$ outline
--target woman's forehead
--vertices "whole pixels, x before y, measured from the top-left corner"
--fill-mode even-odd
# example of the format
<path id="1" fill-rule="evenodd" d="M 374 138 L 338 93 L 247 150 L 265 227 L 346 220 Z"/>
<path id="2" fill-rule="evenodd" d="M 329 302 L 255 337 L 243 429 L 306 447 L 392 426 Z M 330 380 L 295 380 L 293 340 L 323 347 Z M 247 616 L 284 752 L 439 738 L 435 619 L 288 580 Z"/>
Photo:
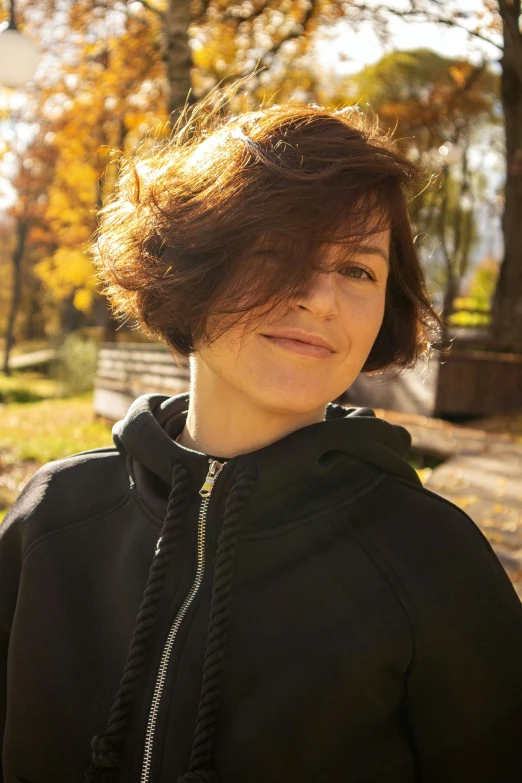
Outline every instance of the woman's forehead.
<path id="1" fill-rule="evenodd" d="M 356 252 L 374 253 L 388 260 L 390 246 L 391 232 L 390 226 L 380 227 L 370 228 L 354 233 L 349 230 L 339 231 L 326 237 L 296 237 L 287 235 L 283 232 L 269 231 L 260 232 L 252 241 L 251 250 L 303 252 L 322 255 L 326 252 L 329 256 L 344 255 Z"/>
<path id="2" fill-rule="evenodd" d="M 377 230 L 372 233 L 367 233 L 362 236 L 348 237 L 344 240 L 335 237 L 327 244 L 339 249 L 338 252 L 346 252 L 346 250 L 353 252 L 357 252 L 374 253 L 382 256 L 388 261 L 391 233 L 391 229 L 387 227 L 381 230 Z"/>

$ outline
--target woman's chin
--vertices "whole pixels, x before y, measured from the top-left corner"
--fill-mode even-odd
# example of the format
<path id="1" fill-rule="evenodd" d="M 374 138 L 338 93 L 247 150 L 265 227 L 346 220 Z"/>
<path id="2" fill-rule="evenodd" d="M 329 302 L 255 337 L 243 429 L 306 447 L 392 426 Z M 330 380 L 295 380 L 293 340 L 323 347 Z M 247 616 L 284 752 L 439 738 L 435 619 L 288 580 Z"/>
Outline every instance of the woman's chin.
<path id="1" fill-rule="evenodd" d="M 265 380 L 264 384 L 259 386 L 255 392 L 256 404 L 281 415 L 306 414 L 318 410 L 329 402 L 328 390 L 317 388 L 303 388 L 302 384 L 285 384 L 284 387 L 278 386 L 271 387 Z"/>

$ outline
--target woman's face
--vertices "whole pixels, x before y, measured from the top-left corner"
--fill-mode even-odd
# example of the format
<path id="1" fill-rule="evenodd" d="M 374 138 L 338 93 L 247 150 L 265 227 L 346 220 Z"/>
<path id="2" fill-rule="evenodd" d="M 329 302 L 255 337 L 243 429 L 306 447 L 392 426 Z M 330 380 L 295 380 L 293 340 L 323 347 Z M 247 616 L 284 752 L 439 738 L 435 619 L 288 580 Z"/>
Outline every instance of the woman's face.
<path id="1" fill-rule="evenodd" d="M 309 291 L 290 307 L 273 312 L 262 324 L 247 331 L 241 323 L 230 329 L 209 346 L 200 346 L 193 357 L 196 362 L 201 362 L 228 387 L 247 397 L 252 403 L 276 414 L 304 413 L 314 411 L 340 395 L 350 386 L 362 369 L 379 331 L 384 313 L 390 239 L 390 229 L 365 237 L 358 252 L 349 254 L 342 245 L 332 243 L 324 246 L 329 272 L 316 272 Z M 274 339 L 274 335 L 281 335 L 286 330 L 294 330 L 323 339 L 332 349 L 315 349 L 292 340 Z"/>

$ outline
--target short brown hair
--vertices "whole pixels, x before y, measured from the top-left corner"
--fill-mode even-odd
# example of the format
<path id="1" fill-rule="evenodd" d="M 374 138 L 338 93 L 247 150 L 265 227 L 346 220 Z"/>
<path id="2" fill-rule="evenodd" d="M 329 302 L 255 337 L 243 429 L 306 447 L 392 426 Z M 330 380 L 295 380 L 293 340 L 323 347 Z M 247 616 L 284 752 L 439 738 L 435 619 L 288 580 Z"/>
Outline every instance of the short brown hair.
<path id="1" fill-rule="evenodd" d="M 133 318 L 148 336 L 165 342 L 176 360 L 194 353 L 198 340 L 213 341 L 208 327 L 210 316 L 223 316 L 224 330 L 256 308 L 267 314 L 278 304 L 293 300 L 307 290 L 314 270 L 323 268 L 318 260 L 321 244 L 332 240 L 353 244 L 375 231 L 390 227 L 390 267 L 383 324 L 362 371 L 377 371 L 390 365 L 410 367 L 429 346 L 430 333 L 440 324 L 431 306 L 415 247 L 407 207 L 406 189 L 419 182 L 421 171 L 394 148 L 393 143 L 355 107 L 336 110 L 315 106 L 276 106 L 231 117 L 202 105 L 193 109 L 183 127 L 179 123 L 171 137 L 148 152 L 124 159 L 114 193 L 101 212 L 93 254 L 104 291 L 117 317 Z M 276 256 L 252 252 L 252 246 L 267 243 L 278 251 Z"/>

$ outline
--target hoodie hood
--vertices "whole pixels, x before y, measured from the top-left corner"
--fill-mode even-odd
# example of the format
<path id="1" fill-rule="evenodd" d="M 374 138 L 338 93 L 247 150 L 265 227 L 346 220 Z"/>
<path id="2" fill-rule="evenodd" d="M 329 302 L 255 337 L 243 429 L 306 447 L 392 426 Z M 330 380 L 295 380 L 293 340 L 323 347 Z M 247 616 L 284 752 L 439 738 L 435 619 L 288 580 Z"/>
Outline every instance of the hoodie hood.
<path id="1" fill-rule="evenodd" d="M 329 402 L 324 421 L 303 427 L 260 449 L 228 459 L 220 483 L 226 491 L 240 471 L 254 464 L 258 472 L 258 481 L 248 500 L 248 527 L 274 525 L 283 516 L 288 521 L 302 512 L 304 506 L 309 514 L 316 505 L 323 503 L 325 495 L 332 501 L 340 501 L 379 475 L 386 474 L 419 485 L 420 481 L 416 472 L 404 458 L 411 446 L 411 437 L 406 429 L 379 419 L 369 408 L 348 408 Z M 126 452 L 128 469 L 140 497 L 160 520 L 164 515 L 174 465 L 181 462 L 187 469 L 192 481 L 192 489 L 199 490 L 207 474 L 209 457 L 224 460 L 217 455 L 208 455 L 186 448 L 174 441 L 185 425 L 189 405 L 190 393 L 174 396 L 148 394 L 137 398 L 130 407 L 126 416 L 113 427 L 113 440 L 118 449 Z"/>
<path id="2" fill-rule="evenodd" d="M 253 528 L 257 531 L 306 518 L 318 511 L 330 513 L 334 505 L 368 491 L 388 475 L 419 484 L 419 478 L 403 458 L 412 443 L 408 431 L 379 419 L 368 409 L 347 409 L 329 402 L 323 421 L 302 428 L 263 448 L 228 459 L 220 469 L 216 492 L 212 491 L 212 506 L 218 534 L 214 547 L 207 522 L 207 500 L 198 496 L 215 455 L 205 455 L 174 442 L 186 422 L 190 396 L 187 392 L 178 396 L 142 395 L 132 404 L 125 418 L 113 427 L 113 440 L 119 451 L 125 453 L 131 484 L 143 502 L 161 521 L 161 531 L 137 618 L 119 688 L 113 702 L 106 730 L 92 739 L 92 763 L 85 777 L 86 783 L 115 783 L 121 763 L 130 706 L 144 662 L 158 610 L 158 597 L 162 592 L 178 526 L 185 524 L 187 506 L 196 496 L 198 515 L 198 570 L 207 555 L 213 564 L 213 582 L 199 703 L 188 770 L 176 783 L 219 783 L 219 777 L 213 767 L 212 753 L 228 627 L 236 545 L 242 534 Z M 197 571 L 192 590 L 197 591 L 199 584 Z M 205 529 L 204 538 L 200 538 L 200 529 Z"/>

